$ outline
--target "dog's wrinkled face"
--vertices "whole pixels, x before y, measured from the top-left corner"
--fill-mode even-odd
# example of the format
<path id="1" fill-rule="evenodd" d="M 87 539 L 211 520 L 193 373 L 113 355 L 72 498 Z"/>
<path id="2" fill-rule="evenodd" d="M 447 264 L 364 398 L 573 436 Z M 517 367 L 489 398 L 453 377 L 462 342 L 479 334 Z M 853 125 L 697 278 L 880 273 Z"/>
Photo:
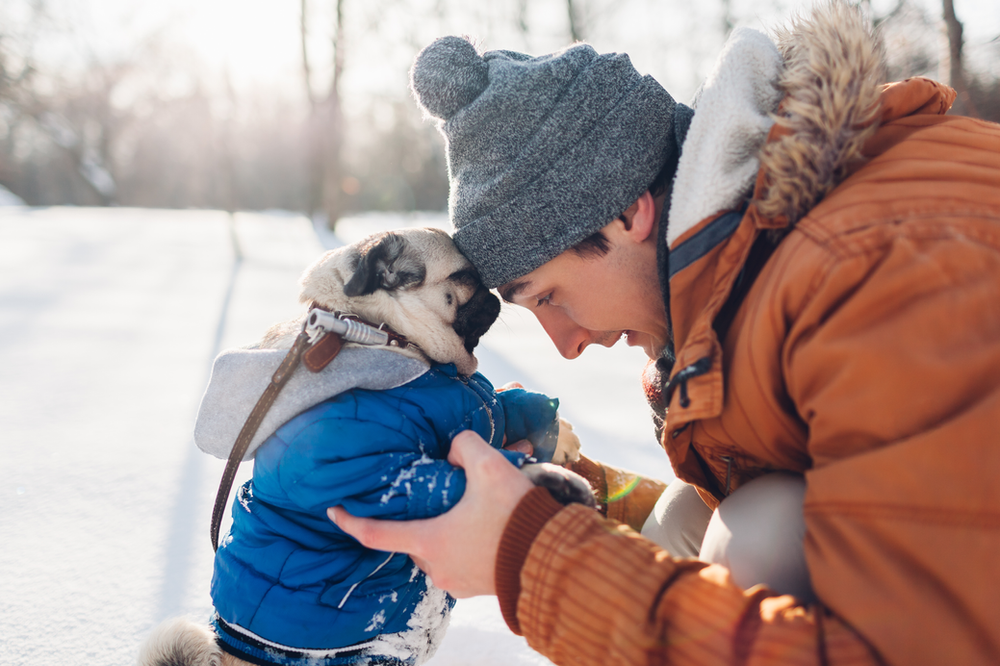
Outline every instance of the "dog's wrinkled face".
<path id="1" fill-rule="evenodd" d="M 477 363 L 472 351 L 500 313 L 500 300 L 482 286 L 473 266 L 456 248 L 446 232 L 436 229 L 404 229 L 370 236 L 356 244 L 327 253 L 303 274 L 301 298 L 303 302 L 315 302 L 329 309 L 352 312 L 376 323 L 385 323 L 418 345 L 424 353 L 434 361 L 455 363 L 461 373 L 467 375 L 475 371 Z"/>

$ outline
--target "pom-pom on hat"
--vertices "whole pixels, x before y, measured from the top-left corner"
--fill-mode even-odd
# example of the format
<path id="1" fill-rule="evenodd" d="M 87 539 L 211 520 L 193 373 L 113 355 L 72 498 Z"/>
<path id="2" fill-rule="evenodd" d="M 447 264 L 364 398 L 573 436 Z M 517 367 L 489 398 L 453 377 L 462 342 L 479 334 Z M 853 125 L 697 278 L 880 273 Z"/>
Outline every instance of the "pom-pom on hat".
<path id="1" fill-rule="evenodd" d="M 625 54 L 598 54 L 590 45 L 578 44 L 556 53 L 539 57 L 508 51 L 490 51 L 481 55 L 468 40 L 457 37 L 444 37 L 427 46 L 417 57 L 411 71 L 411 87 L 422 109 L 439 120 L 439 128 L 446 139 L 450 188 L 449 209 L 456 244 L 477 268 L 486 286 L 495 287 L 525 275 L 610 223 L 641 196 L 668 161 L 675 169 L 679 153 L 673 117 L 686 126 L 693 111 L 677 103 L 652 77 L 639 75 Z"/>
<path id="2" fill-rule="evenodd" d="M 444 120 L 449 119 L 462 108 L 470 104 L 485 90 L 489 83 L 489 67 L 470 42 L 456 37 L 444 37 L 433 44 L 434 48 L 426 48 L 411 71 L 412 87 L 425 110 L 432 116 Z"/>

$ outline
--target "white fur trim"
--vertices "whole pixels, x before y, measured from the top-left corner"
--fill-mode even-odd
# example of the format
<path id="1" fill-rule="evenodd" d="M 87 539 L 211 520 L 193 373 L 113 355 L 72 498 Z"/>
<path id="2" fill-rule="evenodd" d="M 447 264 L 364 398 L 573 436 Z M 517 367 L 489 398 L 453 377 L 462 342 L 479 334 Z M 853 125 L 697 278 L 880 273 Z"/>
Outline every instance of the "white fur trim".
<path id="1" fill-rule="evenodd" d="M 783 95 L 775 85 L 782 68 L 781 58 L 775 44 L 764 33 L 748 28 L 738 28 L 729 38 L 712 72 L 698 93 L 695 114 L 684 143 L 673 188 L 667 234 L 667 244 L 671 247 L 678 237 L 712 214 L 735 208 L 752 187 L 759 168 L 758 152 L 774 122 L 769 115 L 777 109 Z"/>

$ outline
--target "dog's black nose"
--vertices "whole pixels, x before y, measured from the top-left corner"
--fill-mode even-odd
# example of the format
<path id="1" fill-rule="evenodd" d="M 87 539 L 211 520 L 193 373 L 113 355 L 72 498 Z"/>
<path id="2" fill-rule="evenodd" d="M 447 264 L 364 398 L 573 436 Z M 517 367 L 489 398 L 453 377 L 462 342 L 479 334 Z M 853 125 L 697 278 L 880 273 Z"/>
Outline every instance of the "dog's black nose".
<path id="1" fill-rule="evenodd" d="M 459 336 L 463 338 L 466 351 L 471 353 L 478 344 L 480 339 L 488 330 L 498 317 L 501 307 L 499 299 L 487 289 L 480 287 L 469 301 L 458 308 L 453 328 Z"/>

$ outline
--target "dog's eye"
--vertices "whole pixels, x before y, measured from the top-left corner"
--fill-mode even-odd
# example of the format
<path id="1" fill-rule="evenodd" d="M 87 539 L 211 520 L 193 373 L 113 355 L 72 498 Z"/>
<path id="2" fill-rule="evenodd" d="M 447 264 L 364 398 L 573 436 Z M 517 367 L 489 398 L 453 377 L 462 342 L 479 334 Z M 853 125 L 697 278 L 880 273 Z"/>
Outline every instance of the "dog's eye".
<path id="1" fill-rule="evenodd" d="M 447 293 L 446 295 L 446 299 L 447 303 L 449 306 L 453 304 L 454 300 L 454 298 L 452 294 L 451 293 Z"/>

